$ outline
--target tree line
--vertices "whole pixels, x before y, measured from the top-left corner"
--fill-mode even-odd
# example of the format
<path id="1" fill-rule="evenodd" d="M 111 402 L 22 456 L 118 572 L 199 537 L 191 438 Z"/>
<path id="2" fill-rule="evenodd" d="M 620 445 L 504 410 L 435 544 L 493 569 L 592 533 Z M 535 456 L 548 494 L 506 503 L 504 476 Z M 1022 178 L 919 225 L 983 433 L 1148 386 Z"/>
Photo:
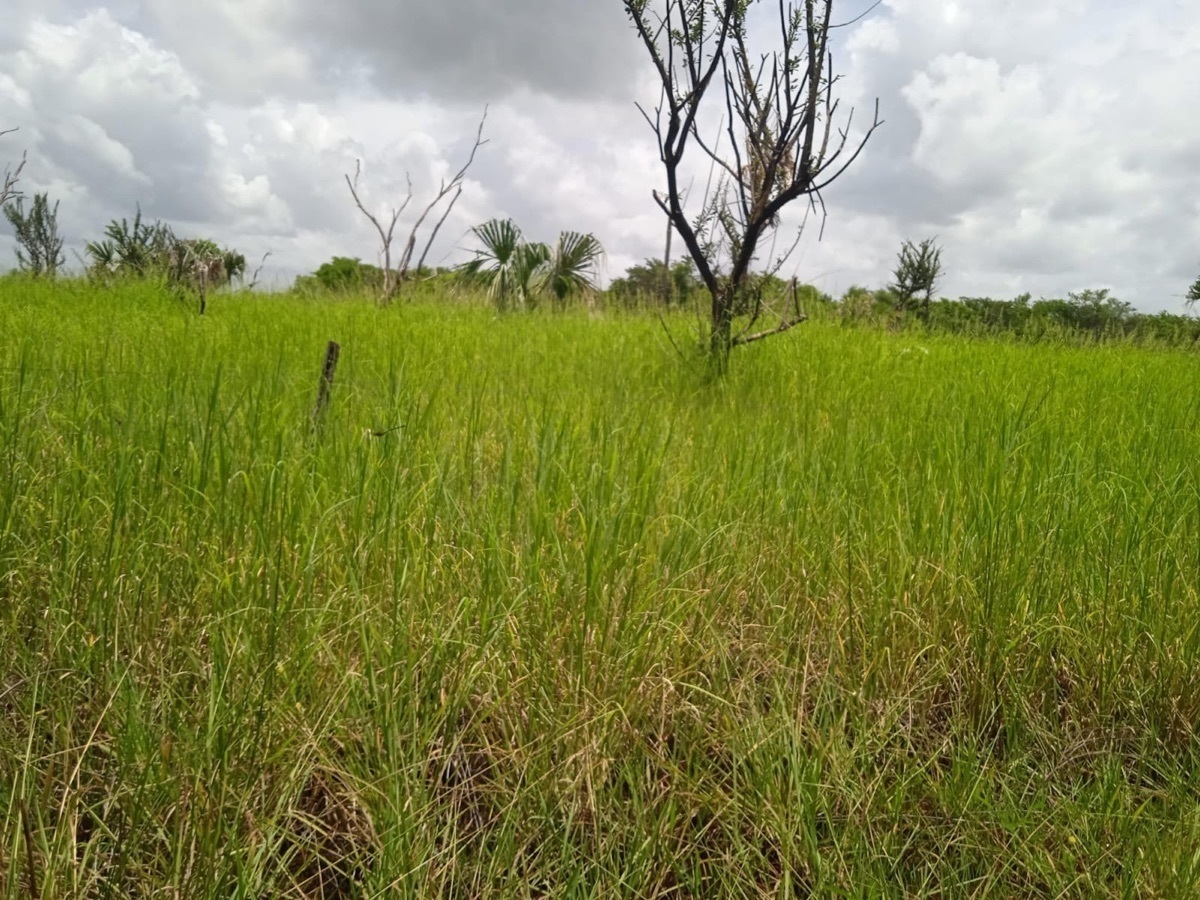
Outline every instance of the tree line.
<path id="1" fill-rule="evenodd" d="M 856 19 L 838 20 L 831 0 L 621 0 L 633 33 L 657 77 L 657 101 L 637 105 L 655 139 L 664 185 L 650 196 L 666 222 L 666 240 L 661 262 L 632 267 L 606 291 L 611 297 L 657 296 L 666 305 L 689 302 L 699 307 L 704 325 L 697 345 L 724 372 L 733 349 L 790 331 L 808 318 L 804 302 L 816 309 L 812 289 L 779 278 L 811 217 L 824 227 L 825 192 L 855 164 L 882 122 L 877 98 L 866 120 L 842 104 L 832 36 Z M 593 235 L 565 231 L 553 245 L 526 240 L 515 223 L 500 218 L 471 230 L 479 246 L 471 260 L 451 273 L 426 268 L 429 251 L 462 194 L 468 172 L 484 144 L 485 110 L 462 166 L 432 190 L 425 207 L 415 207 L 413 184 L 385 216 L 366 200 L 361 163 L 345 179 L 351 198 L 377 234 L 380 268 L 337 257 L 297 284 L 310 290 L 369 285 L 384 305 L 413 283 L 449 280 L 483 289 L 499 309 L 526 309 L 597 293 L 596 274 L 604 250 Z M 1087 292 L 1061 300 L 935 300 L 942 253 L 932 238 L 902 246 L 894 279 L 883 292 L 852 292 L 840 302 L 840 312 L 848 321 L 885 315 L 889 327 L 900 327 L 913 317 L 928 328 L 1034 330 L 1047 322 L 1099 336 L 1152 326 L 1105 293 Z M 151 270 L 201 291 L 225 283 L 244 272 L 245 258 L 205 240 L 180 241 L 159 222 L 144 226 L 139 217 L 111 223 L 103 240 L 88 244 L 88 274 L 99 278 Z M 21 168 L 6 174 L 0 201 L 17 234 L 22 268 L 52 274 L 63 262 L 54 224 L 58 206 L 39 194 L 27 212 L 14 185 Z M 699 163 L 712 173 L 702 191 L 693 191 L 686 176 Z M 779 235 L 787 211 L 800 211 L 795 239 Z M 1200 302 L 1199 278 L 1186 294 L 1190 304 Z M 681 241 L 686 256 L 672 259 L 673 240 Z M 395 233 L 407 212 L 408 237 Z"/>
<path id="2" fill-rule="evenodd" d="M 855 284 L 837 298 L 810 285 L 798 286 L 803 312 L 810 317 L 835 320 L 848 325 L 896 330 L 913 328 L 969 336 L 1006 336 L 1029 341 L 1075 339 L 1087 341 L 1130 340 L 1177 346 L 1200 346 L 1200 316 L 1165 312 L 1142 313 L 1104 288 L 1069 292 L 1065 298 L 1035 298 L 1028 292 L 1009 300 L 986 297 L 936 298 L 937 285 L 942 275 L 942 253 L 933 238 L 917 243 L 903 242 L 890 283 L 874 289 Z M 613 280 L 600 299 L 605 306 L 632 309 L 689 309 L 704 298 L 705 290 L 690 260 L 679 260 L 667 266 L 662 259 L 646 259 Z M 766 293 L 779 298 L 790 288 L 787 283 L 775 275 L 763 278 Z M 1200 301 L 1200 278 L 1184 297 L 1191 307 Z"/>
<path id="3" fill-rule="evenodd" d="M 206 238 L 180 237 L 165 221 L 144 221 L 139 207 L 132 219 L 114 219 L 106 227 L 101 238 L 86 243 L 83 261 L 86 278 L 106 282 L 129 278 L 161 280 L 173 289 L 199 295 L 199 313 L 204 314 L 209 291 L 240 281 L 245 275 L 246 261 L 243 255 Z M 35 193 L 28 207 L 18 184 L 26 161 L 24 157 L 15 169 L 6 169 L 0 188 L 0 209 L 14 232 L 18 271 L 36 278 L 55 278 L 66 264 L 65 243 L 58 226 L 59 201 L 51 204 L 48 193 Z"/>

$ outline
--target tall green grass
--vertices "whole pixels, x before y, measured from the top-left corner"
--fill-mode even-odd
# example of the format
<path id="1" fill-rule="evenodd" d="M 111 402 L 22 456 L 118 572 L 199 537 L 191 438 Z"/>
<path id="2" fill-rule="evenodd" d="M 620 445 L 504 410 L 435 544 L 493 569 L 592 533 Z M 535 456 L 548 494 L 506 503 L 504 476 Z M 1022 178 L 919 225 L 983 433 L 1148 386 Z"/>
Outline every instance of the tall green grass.
<path id="1" fill-rule="evenodd" d="M 876 333 L 819 322 L 740 354 L 719 382 L 677 358 L 653 317 L 581 314 L 500 317 L 479 308 L 219 296 L 204 318 L 150 289 L 0 281 L 0 895 L 56 897 L 1193 896 L 1200 885 L 1200 391 L 1200 358 L 1126 347 L 1074 348 Z M 316 430 L 310 420 L 325 345 L 343 344 L 331 409 Z"/>

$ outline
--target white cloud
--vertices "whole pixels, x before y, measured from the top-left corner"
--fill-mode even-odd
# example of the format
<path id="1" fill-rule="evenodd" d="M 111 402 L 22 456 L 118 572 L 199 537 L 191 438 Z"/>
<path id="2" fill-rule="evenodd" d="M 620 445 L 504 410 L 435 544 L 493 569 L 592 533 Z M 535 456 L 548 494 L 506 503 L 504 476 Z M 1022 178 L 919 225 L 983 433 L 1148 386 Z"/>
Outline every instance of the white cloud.
<path id="1" fill-rule="evenodd" d="M 203 5 L 165 0 L 113 0 L 104 8 L 79 0 L 15 0 L 0 43 L 0 127 L 23 126 L 0 147 L 0 162 L 29 148 L 26 189 L 51 190 L 76 245 L 140 203 L 146 213 L 258 255 L 274 250 L 270 269 L 280 281 L 338 254 L 375 258 L 373 230 L 354 209 L 343 179 L 362 160 L 364 199 L 384 212 L 404 197 L 411 174 L 417 210 L 467 156 L 484 100 L 492 101 L 484 147 L 431 258 L 438 263 L 463 258 L 469 227 L 493 216 L 512 216 L 532 238 L 551 241 L 561 230 L 593 231 L 609 249 L 611 274 L 662 250 L 664 222 L 649 193 L 663 181 L 653 137 L 632 103 L 654 104 L 658 94 L 618 4 L 560 4 L 539 0 L 316 4 L 306 0 L 219 0 Z M 813 220 L 794 260 L 798 275 L 831 290 L 886 282 L 900 239 L 938 235 L 946 248 L 947 294 L 1056 295 L 1087 286 L 1105 286 L 1146 308 L 1178 307 L 1178 296 L 1200 271 L 1200 120 L 1192 116 L 1194 72 L 1200 69 L 1200 5 L 1151 0 L 1132 8 L 1115 0 L 1050 0 L 1037 4 L 982 0 L 886 0 L 883 7 L 838 36 L 845 102 L 866 114 L 877 95 L 885 123 L 856 165 L 826 195 L 830 214 L 821 243 Z M 708 167 L 693 159 L 687 174 L 701 186 Z"/>
<path id="2" fill-rule="evenodd" d="M 862 179 L 852 177 L 843 197 L 852 211 L 890 212 L 907 237 L 941 236 L 950 266 L 946 293 L 983 294 L 1019 290 L 1058 296 L 1086 286 L 1106 286 L 1147 308 L 1178 308 L 1179 272 L 1200 263 L 1200 249 L 1189 242 L 1200 175 L 1200 121 L 1182 112 L 1190 106 L 1189 74 L 1200 60 L 1195 35 L 1200 9 L 1190 12 L 1190 30 L 1157 15 L 1170 4 L 1146 4 L 1139 14 L 1095 0 L 1026 5 L 960 0 L 955 16 L 932 0 L 890 0 L 887 23 L 862 29 L 848 44 L 856 95 L 882 94 L 889 122 Z M 888 170 L 886 182 L 874 173 Z"/>
<path id="3" fill-rule="evenodd" d="M 149 177 L 137 169 L 133 156 L 128 147 L 112 138 L 100 125 L 82 115 L 72 114 L 63 117 L 49 127 L 50 132 L 56 137 L 71 151 L 91 156 L 94 160 L 111 170 L 111 174 L 143 184 L 151 184 Z"/>

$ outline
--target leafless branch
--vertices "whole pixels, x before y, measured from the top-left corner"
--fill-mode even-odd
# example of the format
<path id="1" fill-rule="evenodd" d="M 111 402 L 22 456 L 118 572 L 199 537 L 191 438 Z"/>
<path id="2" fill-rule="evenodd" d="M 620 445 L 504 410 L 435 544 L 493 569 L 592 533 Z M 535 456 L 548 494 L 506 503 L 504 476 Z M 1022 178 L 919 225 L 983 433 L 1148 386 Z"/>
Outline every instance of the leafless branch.
<path id="1" fill-rule="evenodd" d="M 0 208 L 11 201 L 19 198 L 21 194 L 17 187 L 22 172 L 26 164 L 27 156 L 24 152 L 15 169 L 5 169 L 3 180 L 0 184 Z M 14 133 L 20 129 L 14 127 L 0 131 L 0 137 Z"/>
<path id="2" fill-rule="evenodd" d="M 658 310 L 658 318 L 661 326 L 668 340 L 675 351 L 681 358 L 687 358 L 671 333 L 661 310 Z"/>
<path id="3" fill-rule="evenodd" d="M 423 252 L 418 267 L 419 271 L 437 233 L 462 194 L 462 187 L 466 174 L 474 162 L 479 149 L 488 142 L 482 137 L 487 118 L 488 110 L 486 105 L 477 129 L 473 145 L 466 161 L 450 180 L 442 183 L 436 196 L 427 206 L 415 223 L 406 246 L 406 250 L 400 268 L 402 278 L 406 276 L 419 230 L 433 210 L 447 197 L 451 197 L 449 204 L 434 230 Z"/>
<path id="4" fill-rule="evenodd" d="M 736 337 L 732 340 L 732 346 L 740 346 L 756 342 L 788 331 L 807 320 L 808 316 L 800 310 L 797 281 L 793 278 L 791 284 L 792 297 L 794 310 L 791 317 L 784 316 L 779 325 L 774 328 L 750 334 L 743 334 Z"/>
<path id="5" fill-rule="evenodd" d="M 422 272 L 425 267 L 425 261 L 436 238 L 442 227 L 452 211 L 462 193 L 462 187 L 460 185 L 438 221 L 432 231 L 419 260 L 416 269 L 418 273 Z"/>
<path id="6" fill-rule="evenodd" d="M 882 0 L 877 0 L 868 7 L 868 8 L 858 15 L 849 20 L 829 26 L 831 31 L 847 27 L 861 21 L 873 12 L 882 4 Z"/>
<path id="7" fill-rule="evenodd" d="M 252 273 L 251 279 L 246 289 L 253 291 L 258 285 L 261 272 L 268 258 L 272 255 L 272 251 L 268 250 L 264 254 L 259 264 Z"/>
<path id="8" fill-rule="evenodd" d="M 779 334 L 783 333 L 806 321 L 808 317 L 803 315 L 798 318 L 784 321 L 777 327 L 767 330 L 743 336 L 733 339 L 732 346 L 743 346 Z"/>
<path id="9" fill-rule="evenodd" d="M 461 196 L 466 175 L 474 162 L 480 148 L 488 142 L 482 137 L 489 110 L 486 106 L 479 123 L 472 148 L 464 165 L 449 179 L 442 182 L 433 198 L 424 208 L 413 224 L 396 267 L 392 267 L 391 250 L 397 223 L 412 202 L 413 192 L 411 177 L 406 175 L 408 187 L 406 196 L 400 208 L 392 210 L 386 229 L 377 216 L 367 210 L 360 198 L 358 189 L 359 169 L 357 164 L 354 179 L 345 176 L 353 198 L 360 211 L 369 219 L 376 230 L 380 241 L 384 267 L 381 303 L 389 303 L 408 276 L 421 229 L 431 214 L 449 197 L 448 202 L 425 244 L 417 265 L 417 272 L 421 271 L 435 239 Z"/>
<path id="10" fill-rule="evenodd" d="M 380 239 L 383 267 L 383 282 L 381 302 L 385 302 L 393 296 L 393 274 L 391 264 L 391 250 L 395 228 L 401 215 L 411 202 L 413 194 L 411 176 L 406 172 L 407 192 L 406 196 L 400 207 L 391 211 L 390 220 L 385 228 L 379 217 L 368 210 L 361 199 L 359 192 L 359 184 L 361 173 L 361 160 L 357 160 L 353 179 L 347 174 L 345 178 L 355 204 L 376 230 Z"/>

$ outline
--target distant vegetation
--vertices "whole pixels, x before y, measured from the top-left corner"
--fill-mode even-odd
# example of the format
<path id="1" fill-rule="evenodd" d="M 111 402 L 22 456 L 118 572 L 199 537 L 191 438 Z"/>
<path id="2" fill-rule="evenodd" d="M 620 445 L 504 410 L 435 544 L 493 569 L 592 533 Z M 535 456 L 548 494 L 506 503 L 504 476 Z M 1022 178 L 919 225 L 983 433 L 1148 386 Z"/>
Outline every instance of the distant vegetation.
<path id="1" fill-rule="evenodd" d="M 1010 300 L 979 297 L 925 299 L 921 290 L 915 303 L 912 294 L 899 293 L 894 286 L 874 289 L 853 285 L 838 299 L 809 286 L 800 286 L 804 310 L 809 317 L 835 318 L 848 325 L 896 329 L 914 329 L 976 337 L 1005 336 L 1026 341 L 1071 340 L 1094 342 L 1128 340 L 1200 349 L 1200 319 L 1194 313 L 1143 313 L 1105 289 L 1089 289 L 1068 293 L 1067 297 L 1034 299 L 1027 293 Z M 612 306 L 647 309 L 691 308 L 704 300 L 704 293 L 689 262 L 676 262 L 667 279 L 662 260 L 646 260 L 612 282 L 601 301 Z M 786 284 L 779 278 L 764 280 L 767 292 L 782 293 Z"/>
<path id="2" fill-rule="evenodd" d="M 298 276 L 294 283 L 295 292 L 304 295 L 318 294 L 360 296 L 365 293 L 378 295 L 384 290 L 386 282 L 384 270 L 378 266 L 363 262 L 357 258 L 339 257 L 335 256 L 310 274 Z M 443 287 L 448 284 L 453 273 L 449 268 L 423 268 L 409 272 L 407 277 L 422 282 L 432 282 Z"/>
<path id="3" fill-rule="evenodd" d="M 560 309 L 574 302 L 625 309 L 694 310 L 710 297 L 691 259 L 677 260 L 667 270 L 661 259 L 648 259 L 629 268 L 601 290 L 597 272 L 605 252 L 595 236 L 567 231 L 552 245 L 528 242 L 513 221 L 495 219 L 472 230 L 480 245 L 474 259 L 456 268 L 420 268 L 387 280 L 381 267 L 354 258 L 335 257 L 295 280 L 298 294 L 353 295 L 384 292 L 385 285 L 422 284 L 421 297 L 484 297 L 499 309 L 533 309 L 544 301 Z M 970 336 L 1007 336 L 1025 341 L 1073 339 L 1090 341 L 1128 340 L 1200 348 L 1200 319 L 1193 314 L 1142 313 L 1104 289 L 1085 289 L 1062 298 L 1034 299 L 1027 293 L 1010 300 L 982 297 L 932 298 L 941 270 L 941 251 L 930 241 L 902 246 L 893 283 L 886 288 L 851 287 L 837 300 L 809 285 L 797 286 L 805 316 L 835 317 L 844 323 L 895 329 L 919 326 L 928 330 Z M 193 292 L 219 290 L 246 278 L 246 257 L 209 239 L 179 238 L 166 222 L 144 220 L 139 209 L 132 219 L 112 220 L 101 238 L 86 244 L 86 278 L 100 281 L 149 279 Z M 34 276 L 56 277 L 65 263 L 57 222 L 57 206 L 41 193 L 27 210 L 19 198 L 3 208 L 17 238 L 18 269 Z M 758 297 L 773 304 L 790 295 L 790 285 L 778 276 L 759 272 L 754 295 L 742 294 L 740 304 Z M 1199 280 L 1184 295 L 1191 307 L 1200 301 Z M 750 307 L 734 306 L 736 316 L 751 315 Z"/>
<path id="4" fill-rule="evenodd" d="M 511 220 L 492 220 L 473 229 L 472 233 L 480 245 L 473 259 L 458 268 L 459 281 L 465 285 L 482 289 L 501 311 L 514 306 L 529 309 L 537 307 L 542 299 L 549 299 L 560 308 L 571 299 L 594 294 L 597 290 L 597 270 L 604 257 L 603 247 L 593 235 L 574 232 L 563 232 L 554 246 L 526 240 L 517 225 Z"/>
<path id="5" fill-rule="evenodd" d="M 64 242 L 58 230 L 57 220 L 58 202 L 50 207 L 47 193 L 35 195 L 30 209 L 26 211 L 22 197 L 15 199 L 3 206 L 4 216 L 13 228 L 17 246 L 16 253 L 19 269 L 36 277 L 54 277 L 65 262 L 63 250 Z"/>
<path id="6" fill-rule="evenodd" d="M 185 284 L 194 280 L 198 272 L 206 271 L 214 287 L 225 286 L 244 275 L 246 267 L 245 256 L 235 251 L 221 247 L 210 239 L 182 238 L 177 236 L 169 225 L 161 221 L 145 222 L 139 209 L 133 219 L 114 220 L 105 228 L 104 238 L 87 244 L 88 277 L 101 280 L 133 278 L 138 279 L 163 279 L 172 284 Z"/>

